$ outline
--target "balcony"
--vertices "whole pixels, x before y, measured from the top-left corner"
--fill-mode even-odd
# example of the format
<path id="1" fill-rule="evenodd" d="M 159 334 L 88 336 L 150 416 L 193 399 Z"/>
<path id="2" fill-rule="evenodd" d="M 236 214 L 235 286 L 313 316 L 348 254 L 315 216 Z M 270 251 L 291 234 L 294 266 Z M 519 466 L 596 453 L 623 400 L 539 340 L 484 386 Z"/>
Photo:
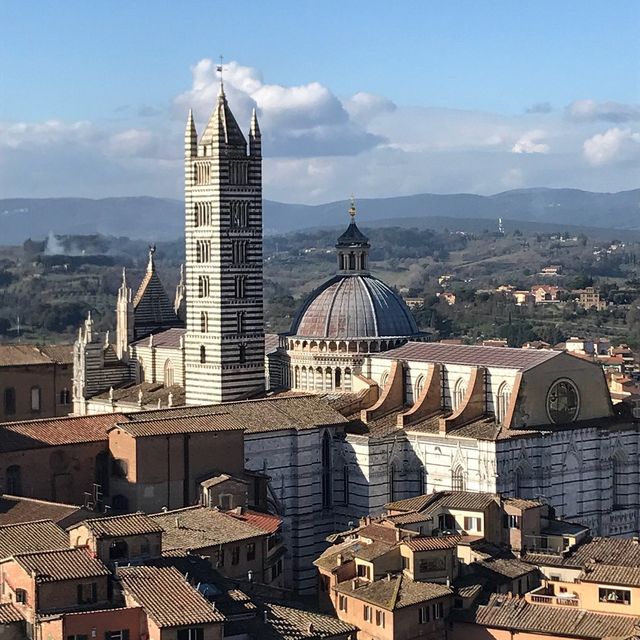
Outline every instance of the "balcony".
<path id="1" fill-rule="evenodd" d="M 579 607 L 580 603 L 579 597 L 573 593 L 562 593 L 556 594 L 546 587 L 541 587 L 525 595 L 525 598 L 534 604 L 554 605 L 558 606 Z"/>

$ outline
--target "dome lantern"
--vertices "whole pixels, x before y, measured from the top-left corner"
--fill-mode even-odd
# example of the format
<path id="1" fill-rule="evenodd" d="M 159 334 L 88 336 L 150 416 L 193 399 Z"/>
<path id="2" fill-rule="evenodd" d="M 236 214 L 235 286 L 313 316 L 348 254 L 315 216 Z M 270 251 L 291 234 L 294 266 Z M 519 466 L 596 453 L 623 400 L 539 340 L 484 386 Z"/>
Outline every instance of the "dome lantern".
<path id="1" fill-rule="evenodd" d="M 368 238 L 360 231 L 355 222 L 356 210 L 354 198 L 352 196 L 349 213 L 351 219 L 347 230 L 337 239 L 336 246 L 339 273 L 343 275 L 352 274 L 366 274 L 369 270 L 369 252 L 370 246 Z"/>

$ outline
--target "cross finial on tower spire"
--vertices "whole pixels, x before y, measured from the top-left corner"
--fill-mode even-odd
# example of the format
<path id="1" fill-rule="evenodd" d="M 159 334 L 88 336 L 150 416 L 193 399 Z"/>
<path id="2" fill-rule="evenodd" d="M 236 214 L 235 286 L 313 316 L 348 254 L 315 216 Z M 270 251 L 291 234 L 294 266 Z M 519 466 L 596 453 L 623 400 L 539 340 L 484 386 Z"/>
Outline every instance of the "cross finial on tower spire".
<path id="1" fill-rule="evenodd" d="M 356 212 L 355 199 L 353 195 L 353 193 L 350 197 L 350 202 L 349 213 L 352 222 L 355 221 Z"/>
<path id="2" fill-rule="evenodd" d="M 220 55 L 219 58 L 220 63 L 217 66 L 217 71 L 220 75 L 220 92 L 223 96 L 224 94 L 223 73 L 223 62 L 224 58 L 223 55 Z"/>

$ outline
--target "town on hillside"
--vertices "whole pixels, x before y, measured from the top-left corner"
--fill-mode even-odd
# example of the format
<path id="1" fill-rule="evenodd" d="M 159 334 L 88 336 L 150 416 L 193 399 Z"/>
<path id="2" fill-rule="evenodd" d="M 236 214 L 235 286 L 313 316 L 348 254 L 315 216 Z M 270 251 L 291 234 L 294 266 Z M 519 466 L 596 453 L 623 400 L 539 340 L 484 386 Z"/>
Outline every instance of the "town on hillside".
<path id="1" fill-rule="evenodd" d="M 504 230 L 482 232 L 377 230 L 361 224 L 358 201 L 351 199 L 339 231 L 263 238 L 262 132 L 255 109 L 249 121 L 238 123 L 222 82 L 207 120 L 199 123 L 189 111 L 184 136 L 184 242 L 151 245 L 96 236 L 60 237 L 4 249 L 0 281 L 5 340 L 0 346 L 0 635 L 10 640 L 456 640 L 637 638 L 640 626 L 640 391 L 637 242 L 594 243 L 593 238 Z"/>

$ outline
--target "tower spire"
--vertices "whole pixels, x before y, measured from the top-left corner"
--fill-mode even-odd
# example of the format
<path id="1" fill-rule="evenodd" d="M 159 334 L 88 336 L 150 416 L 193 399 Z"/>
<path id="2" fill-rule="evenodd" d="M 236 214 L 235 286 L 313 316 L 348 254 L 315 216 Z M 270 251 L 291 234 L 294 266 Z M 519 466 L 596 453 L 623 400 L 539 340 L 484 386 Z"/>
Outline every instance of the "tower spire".
<path id="1" fill-rule="evenodd" d="M 223 70 L 223 62 L 224 58 L 222 54 L 218 57 L 220 62 L 216 69 L 219 74 L 220 78 L 220 96 L 224 97 L 224 93 Z"/>
<path id="2" fill-rule="evenodd" d="M 185 156 L 194 156 L 197 152 L 197 134 L 192 111 L 193 110 L 189 109 L 188 117 L 185 129 Z"/>
<path id="3" fill-rule="evenodd" d="M 356 210 L 355 199 L 353 195 L 353 193 L 350 197 L 350 202 L 349 213 L 351 221 L 351 223 L 355 223 Z"/>
<path id="4" fill-rule="evenodd" d="M 150 246 L 149 244 L 149 258 L 147 268 L 147 273 L 153 273 L 155 270 L 154 255 L 156 251 L 156 246 L 155 244 L 151 244 Z"/>

